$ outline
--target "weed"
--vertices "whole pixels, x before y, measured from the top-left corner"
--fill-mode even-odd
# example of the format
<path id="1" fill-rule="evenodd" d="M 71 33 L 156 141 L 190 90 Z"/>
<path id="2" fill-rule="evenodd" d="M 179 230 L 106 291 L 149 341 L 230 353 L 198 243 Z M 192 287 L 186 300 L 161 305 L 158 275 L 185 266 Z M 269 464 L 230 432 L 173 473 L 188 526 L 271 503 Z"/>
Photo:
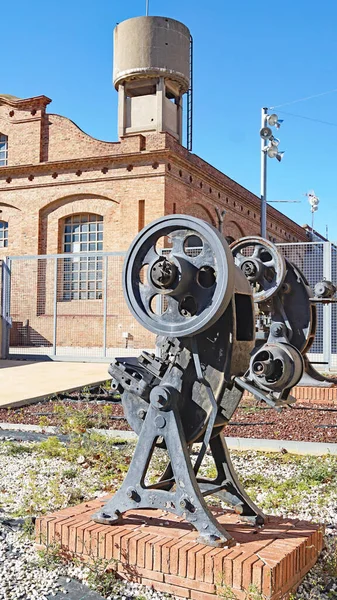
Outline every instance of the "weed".
<path id="1" fill-rule="evenodd" d="M 252 584 L 248 586 L 248 589 L 246 593 L 246 599 L 244 600 L 263 600 L 264 597 L 263 596 L 260 592 L 255 584 Z"/>
<path id="2" fill-rule="evenodd" d="M 328 483 L 332 481 L 336 475 L 333 470 L 332 466 L 328 463 L 324 462 L 317 462 L 313 463 L 311 460 L 311 464 L 306 465 L 302 467 L 301 472 L 301 478 L 302 478 L 313 484 Z"/>
<path id="3" fill-rule="evenodd" d="M 22 528 L 23 536 L 29 538 L 30 540 L 34 540 L 35 538 L 35 519 L 31 517 L 29 517 L 25 519 L 24 520 Z"/>
<path id="4" fill-rule="evenodd" d="M 45 440 L 38 443 L 35 448 L 38 452 L 42 452 L 46 456 L 51 458 L 64 456 L 65 452 L 64 446 L 56 436 L 50 436 Z"/>
<path id="5" fill-rule="evenodd" d="M 50 426 L 50 419 L 46 416 L 42 416 L 39 418 L 38 425 L 43 428 Z"/>
<path id="6" fill-rule="evenodd" d="M 4 445 L 7 450 L 8 455 L 12 455 L 14 456 L 27 453 L 28 454 L 33 452 L 33 450 L 32 446 L 18 443 L 16 442 L 6 442 Z"/>
<path id="7" fill-rule="evenodd" d="M 70 469 L 66 469 L 63 471 L 61 476 L 62 480 L 65 479 L 75 479 L 78 473 L 78 470 L 74 468 L 68 468 Z"/>
<path id="8" fill-rule="evenodd" d="M 56 542 L 51 543 L 53 544 L 47 544 L 45 548 L 37 551 L 38 557 L 38 566 L 47 570 L 51 571 L 56 569 L 60 564 L 64 564 L 69 562 L 69 555 L 65 552 L 60 543 Z"/>
<path id="9" fill-rule="evenodd" d="M 237 600 L 237 597 L 230 586 L 225 584 L 218 588 L 217 593 L 218 591 L 218 596 L 224 600 Z"/>
<path id="10" fill-rule="evenodd" d="M 87 582 L 90 587 L 98 592 L 104 596 L 106 596 L 113 591 L 113 587 L 115 586 L 116 582 L 116 577 L 115 573 L 112 568 L 111 560 L 107 560 L 102 558 L 91 558 L 91 561 L 87 565 L 89 572 L 87 578 Z"/>
<path id="11" fill-rule="evenodd" d="M 337 539 L 335 538 L 330 539 L 326 537 L 326 547 L 324 552 L 323 561 L 323 572 L 327 574 L 328 576 L 333 577 L 337 577 Z"/>
<path id="12" fill-rule="evenodd" d="M 63 404 L 59 404 L 55 406 L 54 411 L 58 418 L 60 423 L 59 426 L 62 433 L 72 433 L 79 434 L 84 433 L 90 428 L 94 427 L 94 419 L 92 419 L 92 414 L 89 409 L 78 410 L 78 409 L 74 407 L 70 407 Z"/>

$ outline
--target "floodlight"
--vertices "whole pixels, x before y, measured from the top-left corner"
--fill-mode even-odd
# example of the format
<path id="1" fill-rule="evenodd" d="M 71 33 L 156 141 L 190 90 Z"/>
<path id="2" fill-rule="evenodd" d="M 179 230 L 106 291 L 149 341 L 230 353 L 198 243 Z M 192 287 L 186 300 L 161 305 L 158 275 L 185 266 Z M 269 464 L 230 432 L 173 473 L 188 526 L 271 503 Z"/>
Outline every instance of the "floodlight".
<path id="1" fill-rule="evenodd" d="M 275 126 L 278 122 L 278 115 L 274 113 L 270 115 L 267 118 L 268 125 L 273 126 Z"/>
<path id="2" fill-rule="evenodd" d="M 279 153 L 277 145 L 269 145 L 266 150 L 268 157 L 272 158 L 276 158 Z"/>
<path id="3" fill-rule="evenodd" d="M 272 136 L 272 130 L 268 127 L 262 127 L 260 131 L 260 137 L 263 139 L 270 139 Z"/>
<path id="4" fill-rule="evenodd" d="M 314 191 L 307 193 L 308 200 L 311 206 L 317 206 L 319 203 L 319 198 L 315 195 Z"/>
<path id="5" fill-rule="evenodd" d="M 276 160 L 277 158 L 278 162 L 281 162 L 282 159 L 284 154 L 284 151 L 280 151 L 282 152 L 278 152 L 277 156 L 276 154 Z"/>

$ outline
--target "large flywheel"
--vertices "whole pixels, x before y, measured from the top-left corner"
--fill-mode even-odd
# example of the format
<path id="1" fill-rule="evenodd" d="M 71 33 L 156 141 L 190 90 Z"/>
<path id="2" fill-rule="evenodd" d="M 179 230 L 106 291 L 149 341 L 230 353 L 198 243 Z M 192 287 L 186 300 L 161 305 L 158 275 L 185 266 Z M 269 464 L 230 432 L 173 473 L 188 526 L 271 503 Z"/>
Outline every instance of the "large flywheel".
<path id="1" fill-rule="evenodd" d="M 123 276 L 123 284 L 125 297 L 130 310 L 139 323 L 155 334 L 176 337 L 186 337 L 202 332 L 216 322 L 226 309 L 233 294 L 234 280 L 234 266 L 230 250 L 225 240 L 214 227 L 199 219 L 184 215 L 172 215 L 158 219 L 143 229 L 134 240 L 126 257 Z M 167 243 L 170 248 L 163 248 Z"/>

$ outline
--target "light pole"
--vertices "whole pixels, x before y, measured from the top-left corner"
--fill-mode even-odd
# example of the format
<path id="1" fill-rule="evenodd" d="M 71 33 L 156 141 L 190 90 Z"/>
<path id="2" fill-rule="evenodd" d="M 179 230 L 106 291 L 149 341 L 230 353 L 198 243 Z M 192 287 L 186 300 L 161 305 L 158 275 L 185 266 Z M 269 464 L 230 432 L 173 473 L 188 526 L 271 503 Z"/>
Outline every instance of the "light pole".
<path id="1" fill-rule="evenodd" d="M 280 162 L 284 153 L 279 151 L 278 147 L 279 143 L 278 139 L 274 137 L 271 127 L 275 126 L 278 130 L 282 122 L 275 113 L 268 115 L 268 108 L 261 108 L 261 127 L 260 131 L 261 143 L 261 173 L 260 186 L 261 208 L 261 228 L 260 226 L 261 237 L 266 238 L 267 236 L 267 157 L 271 158 L 275 158 Z"/>
<path id="2" fill-rule="evenodd" d="M 260 221 L 261 225 L 260 229 L 261 237 L 266 238 L 267 232 L 267 201 L 266 196 L 267 174 L 267 162 L 266 143 L 266 139 L 261 135 L 261 196 L 261 214 Z M 261 115 L 261 131 L 266 128 L 267 108 L 262 108 Z"/>
<path id="3" fill-rule="evenodd" d="M 308 198 L 309 203 L 311 207 L 312 219 L 311 225 L 312 235 L 312 240 L 314 236 L 314 214 L 318 209 L 319 199 L 315 194 L 313 190 L 310 190 L 306 195 Z"/>

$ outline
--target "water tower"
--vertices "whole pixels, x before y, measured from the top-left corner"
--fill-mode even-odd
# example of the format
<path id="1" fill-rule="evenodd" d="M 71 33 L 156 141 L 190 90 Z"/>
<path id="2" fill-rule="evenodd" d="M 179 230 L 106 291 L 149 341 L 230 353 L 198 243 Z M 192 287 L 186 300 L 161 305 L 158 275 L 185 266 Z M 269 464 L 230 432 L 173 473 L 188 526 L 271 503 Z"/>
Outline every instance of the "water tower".
<path id="1" fill-rule="evenodd" d="M 144 16 L 129 19 L 117 25 L 114 31 L 114 51 L 113 82 L 119 96 L 118 107 L 118 133 L 119 137 L 137 133 L 158 132 L 168 131 L 182 144 L 182 117 L 183 95 L 188 92 L 191 94 L 191 37 L 188 28 L 178 21 L 163 17 Z M 191 129 L 191 113 L 187 117 Z M 187 107 L 191 109 L 191 97 Z"/>

